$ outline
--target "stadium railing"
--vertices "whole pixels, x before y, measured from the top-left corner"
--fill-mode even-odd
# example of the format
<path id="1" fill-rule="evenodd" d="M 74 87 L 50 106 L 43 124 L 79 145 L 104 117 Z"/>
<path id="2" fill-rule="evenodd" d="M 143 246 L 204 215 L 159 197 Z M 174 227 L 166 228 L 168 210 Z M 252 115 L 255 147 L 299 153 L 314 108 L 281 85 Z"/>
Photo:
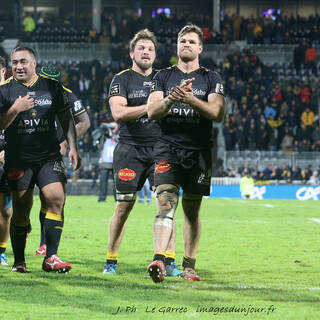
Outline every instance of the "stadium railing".
<path id="1" fill-rule="evenodd" d="M 303 169 L 310 165 L 314 168 L 320 166 L 320 153 L 316 152 L 294 152 L 272 151 L 250 151 L 247 150 L 243 151 L 224 151 L 224 170 L 228 169 L 231 165 L 235 165 L 235 167 L 239 167 L 240 163 L 244 165 L 248 163 L 250 167 L 257 166 L 258 170 L 262 170 L 270 164 L 279 166 L 280 168 L 283 164 L 287 163 L 291 168 L 297 165 L 302 169 Z"/>
<path id="2" fill-rule="evenodd" d="M 88 59 L 92 59 L 96 57 L 105 61 L 111 61 L 110 50 L 110 45 L 106 44 L 94 43 L 45 43 L 32 42 L 28 43 L 22 43 L 25 45 L 31 47 L 35 49 L 37 54 L 40 61 L 48 61 L 52 62 L 59 61 L 61 62 L 66 61 L 80 61 L 87 57 Z"/>

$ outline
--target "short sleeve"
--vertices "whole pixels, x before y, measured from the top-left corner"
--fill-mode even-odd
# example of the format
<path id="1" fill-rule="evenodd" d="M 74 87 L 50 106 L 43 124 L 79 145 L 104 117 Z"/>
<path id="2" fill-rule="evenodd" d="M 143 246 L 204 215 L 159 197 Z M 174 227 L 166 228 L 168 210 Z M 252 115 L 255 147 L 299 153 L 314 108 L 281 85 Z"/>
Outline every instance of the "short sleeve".
<path id="1" fill-rule="evenodd" d="M 152 83 L 150 93 L 157 91 L 160 91 L 165 92 L 165 90 L 163 78 L 163 72 L 159 71 L 155 74 L 155 75 L 152 81 Z"/>
<path id="2" fill-rule="evenodd" d="M 83 105 L 80 99 L 73 93 L 71 93 L 67 92 L 68 99 L 71 106 L 72 113 L 74 117 L 76 117 L 81 114 L 85 112 L 86 112 L 86 108 Z"/>
<path id="3" fill-rule="evenodd" d="M 71 108 L 67 95 L 67 93 L 63 88 L 61 84 L 62 83 L 57 83 L 57 89 L 56 104 L 57 112 L 59 113 Z"/>
<path id="4" fill-rule="evenodd" d="M 209 94 L 212 93 L 216 93 L 225 96 L 224 89 L 223 80 L 220 74 L 216 72 L 212 71 L 210 71 L 208 76 L 209 76 L 210 89 Z"/>
<path id="5" fill-rule="evenodd" d="M 108 98 L 112 97 L 113 96 L 120 96 L 127 97 L 127 77 L 125 77 L 126 73 L 123 74 L 114 76 L 114 77 L 110 85 L 108 96 Z"/>

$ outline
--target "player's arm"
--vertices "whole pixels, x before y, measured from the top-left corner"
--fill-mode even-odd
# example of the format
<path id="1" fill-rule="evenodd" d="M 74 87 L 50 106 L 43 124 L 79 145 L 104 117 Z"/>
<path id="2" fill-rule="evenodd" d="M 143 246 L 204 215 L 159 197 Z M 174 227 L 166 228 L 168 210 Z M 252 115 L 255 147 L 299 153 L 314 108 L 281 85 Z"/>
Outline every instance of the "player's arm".
<path id="1" fill-rule="evenodd" d="M 225 101 L 224 97 L 220 94 L 214 93 L 209 94 L 208 97 L 208 101 L 204 101 L 194 96 L 192 92 L 188 92 L 186 98 L 182 99 L 182 102 L 186 103 L 192 106 L 200 114 L 204 117 L 212 121 L 218 122 L 222 122 L 224 118 L 225 110 Z"/>
<path id="2" fill-rule="evenodd" d="M 109 102 L 113 118 L 116 122 L 124 122 L 137 119 L 141 117 L 147 113 L 147 106 L 146 104 L 138 106 L 128 107 L 127 104 L 127 100 L 125 97 L 121 96 L 112 96 L 109 98 Z"/>
<path id="3" fill-rule="evenodd" d="M 70 109 L 68 108 L 67 108 L 57 113 L 58 119 L 61 125 L 64 135 L 66 138 L 69 148 L 70 148 L 69 155 L 70 166 L 72 166 L 74 161 L 75 164 L 74 169 L 74 170 L 78 170 L 81 166 L 81 160 L 78 151 L 78 147 L 76 131 L 73 117 Z"/>
<path id="4" fill-rule="evenodd" d="M 83 136 L 87 131 L 90 127 L 90 120 L 87 112 L 83 112 L 75 117 L 76 129 L 77 138 L 79 138 Z"/>
<path id="5" fill-rule="evenodd" d="M 175 101 L 171 99 L 170 95 L 166 97 L 164 97 L 164 92 L 162 91 L 155 91 L 150 94 L 148 99 L 147 108 L 148 118 L 151 120 L 157 120 L 167 115 Z"/>
<path id="6" fill-rule="evenodd" d="M 18 115 L 19 113 L 30 109 L 34 107 L 34 99 L 27 95 L 23 97 L 19 96 L 10 108 L 0 113 L 0 130 L 2 130 L 8 128 Z M 4 108 L 0 108 L 0 111 L 3 109 Z"/>

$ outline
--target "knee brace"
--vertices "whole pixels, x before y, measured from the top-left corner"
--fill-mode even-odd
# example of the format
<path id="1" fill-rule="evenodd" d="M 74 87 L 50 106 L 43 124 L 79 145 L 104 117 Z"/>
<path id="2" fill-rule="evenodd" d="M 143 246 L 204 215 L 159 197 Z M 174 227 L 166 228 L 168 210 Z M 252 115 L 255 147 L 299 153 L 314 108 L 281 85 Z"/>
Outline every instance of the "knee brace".
<path id="1" fill-rule="evenodd" d="M 176 208 L 178 204 L 179 194 L 179 189 L 177 186 L 169 184 L 164 184 L 156 187 L 156 193 L 158 201 L 158 214 L 155 219 L 155 225 L 160 226 L 165 226 L 171 229 L 173 228 L 173 219 Z"/>
<path id="2" fill-rule="evenodd" d="M 136 192 L 129 193 L 123 192 L 119 192 L 117 189 L 116 194 L 116 201 L 119 202 L 134 202 L 136 199 Z"/>
<path id="3" fill-rule="evenodd" d="M 189 201 L 201 201 L 202 199 L 202 195 L 197 194 L 193 194 L 184 192 L 183 191 L 182 200 Z"/>

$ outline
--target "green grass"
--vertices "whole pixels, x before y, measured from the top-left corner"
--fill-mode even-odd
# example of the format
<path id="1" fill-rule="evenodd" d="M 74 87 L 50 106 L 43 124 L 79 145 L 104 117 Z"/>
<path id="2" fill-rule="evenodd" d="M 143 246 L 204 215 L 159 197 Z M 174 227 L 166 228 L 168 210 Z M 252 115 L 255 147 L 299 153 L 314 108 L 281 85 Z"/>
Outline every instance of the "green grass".
<path id="1" fill-rule="evenodd" d="M 315 201 L 277 201 L 204 199 L 201 213 L 203 228 L 197 259 L 197 270 L 204 281 L 198 282 L 189 282 L 176 278 L 166 278 L 162 284 L 155 284 L 147 277 L 146 268 L 153 256 L 153 222 L 156 211 L 155 205 L 136 204 L 129 218 L 126 233 L 119 253 L 118 274 L 114 276 L 106 276 L 102 274 L 107 244 L 107 226 L 115 205 L 112 201 L 98 204 L 96 197 L 68 197 L 65 212 L 66 220 L 58 256 L 74 265 L 70 274 L 50 274 L 41 271 L 42 258 L 34 254 L 39 242 L 39 232 L 38 213 L 40 205 L 39 200 L 35 198 L 32 219 L 33 231 L 29 236 L 26 251 L 28 274 L 11 273 L 9 268 L 0 267 L 0 320 L 73 319 L 231 319 L 292 319 L 296 320 L 311 319 L 320 319 L 320 267 L 319 246 L 320 224 L 311 218 L 320 219 L 319 203 Z M 183 251 L 182 231 L 183 217 L 180 204 L 176 213 L 177 229 L 177 241 L 176 246 L 177 262 L 181 262 Z M 216 307 L 233 308 L 266 308 L 261 312 L 252 313 L 228 312 L 217 313 Z M 12 252 L 9 244 L 7 252 L 8 260 L 12 264 Z M 207 308 L 207 312 L 197 312 L 200 308 Z M 122 311 L 114 316 L 119 306 Z M 272 306 L 274 312 L 266 312 Z"/>

